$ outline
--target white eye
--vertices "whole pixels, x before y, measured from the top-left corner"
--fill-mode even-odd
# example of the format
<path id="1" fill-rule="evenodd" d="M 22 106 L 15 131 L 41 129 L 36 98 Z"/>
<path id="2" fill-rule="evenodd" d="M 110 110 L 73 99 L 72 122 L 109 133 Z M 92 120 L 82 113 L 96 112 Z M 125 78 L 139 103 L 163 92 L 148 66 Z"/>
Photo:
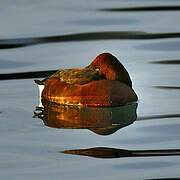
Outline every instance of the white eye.
<path id="1" fill-rule="evenodd" d="M 99 68 L 96 68 L 95 71 L 99 71 Z"/>

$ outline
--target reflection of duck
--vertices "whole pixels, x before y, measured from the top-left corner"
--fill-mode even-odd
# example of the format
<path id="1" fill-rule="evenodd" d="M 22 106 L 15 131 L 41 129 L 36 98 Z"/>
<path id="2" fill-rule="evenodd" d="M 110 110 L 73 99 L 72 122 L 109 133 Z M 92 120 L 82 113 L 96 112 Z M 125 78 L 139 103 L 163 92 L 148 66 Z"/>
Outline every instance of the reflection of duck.
<path id="1" fill-rule="evenodd" d="M 158 150 L 131 150 L 121 149 L 102 147 L 93 147 L 95 148 L 83 149 L 78 149 L 62 151 L 62 153 L 70 154 L 75 155 L 81 155 L 98 158 L 115 158 L 132 157 L 145 157 L 162 156 L 179 156 L 180 154 L 180 149 L 168 149 L 162 150 L 164 149 Z"/>
<path id="2" fill-rule="evenodd" d="M 43 120 L 45 125 L 51 127 L 55 128 L 76 129 L 88 129 L 96 133 L 97 134 L 104 135 L 108 135 L 113 133 L 121 128 L 122 128 L 129 125 L 135 121 L 137 117 L 136 113 L 137 103 L 133 103 L 125 106 L 115 107 L 97 107 L 75 106 L 69 106 L 59 105 L 51 102 L 45 101 L 44 102 L 43 104 L 44 106 L 42 113 L 35 115 L 37 116 Z"/>
<path id="3" fill-rule="evenodd" d="M 46 100 L 60 104 L 76 105 L 97 106 L 114 106 L 123 105 L 137 100 L 137 96 L 132 87 L 132 83 L 128 73 L 124 67 L 117 59 L 117 58 L 108 53 L 104 53 L 97 56 L 89 66 L 85 68 L 70 69 L 58 71 L 46 79 L 42 81 L 36 80 L 35 81 L 40 87 L 44 86 L 44 90 L 42 92 L 42 100 Z"/>

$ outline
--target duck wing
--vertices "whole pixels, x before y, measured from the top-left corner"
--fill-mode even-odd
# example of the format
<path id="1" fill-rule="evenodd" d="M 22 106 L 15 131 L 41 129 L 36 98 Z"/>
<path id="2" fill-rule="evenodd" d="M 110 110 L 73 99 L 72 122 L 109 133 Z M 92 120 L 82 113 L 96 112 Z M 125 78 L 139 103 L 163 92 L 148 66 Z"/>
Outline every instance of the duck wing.
<path id="1" fill-rule="evenodd" d="M 96 71 L 92 70 L 88 68 L 75 68 L 73 69 L 69 69 L 58 71 L 49 77 L 49 79 L 52 78 L 56 77 L 57 78 L 64 82 L 72 84 L 76 84 L 81 85 L 85 84 L 91 81 L 97 80 L 101 80 L 105 78 L 103 77 Z"/>

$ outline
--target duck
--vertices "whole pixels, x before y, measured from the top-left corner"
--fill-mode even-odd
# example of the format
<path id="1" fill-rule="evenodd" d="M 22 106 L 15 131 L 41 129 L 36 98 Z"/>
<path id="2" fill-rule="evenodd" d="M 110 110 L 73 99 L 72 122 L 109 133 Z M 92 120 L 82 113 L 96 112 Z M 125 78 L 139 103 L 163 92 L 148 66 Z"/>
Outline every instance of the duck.
<path id="1" fill-rule="evenodd" d="M 35 82 L 39 88 L 39 95 L 42 101 L 42 106 L 45 101 L 53 102 L 58 104 L 67 105 L 84 106 L 107 107 L 117 106 L 124 105 L 137 101 L 138 97 L 132 87 L 132 81 L 129 74 L 123 65 L 116 57 L 111 54 L 106 52 L 98 55 L 89 65 L 83 68 L 75 68 L 71 69 L 59 70 L 53 74 L 42 80 L 35 80 Z"/>

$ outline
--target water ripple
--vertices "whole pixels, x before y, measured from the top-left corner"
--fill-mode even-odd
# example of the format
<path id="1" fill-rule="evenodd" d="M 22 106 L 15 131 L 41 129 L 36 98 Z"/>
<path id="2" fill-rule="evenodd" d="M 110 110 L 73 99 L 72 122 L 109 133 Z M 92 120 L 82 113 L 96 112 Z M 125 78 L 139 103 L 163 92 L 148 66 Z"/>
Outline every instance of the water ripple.
<path id="1" fill-rule="evenodd" d="M 95 32 L 79 33 L 75 34 L 59 35 L 54 36 L 36 37 L 14 38 L 12 39 L 0 39 L 0 49 L 18 48 L 21 47 L 33 45 L 48 43 L 64 42 L 81 41 L 103 40 L 109 40 L 128 39 L 135 40 L 154 39 L 174 38 L 179 38 L 180 36 L 180 32 L 168 33 L 150 33 L 138 31 L 110 31 L 108 32 Z"/>
<path id="2" fill-rule="evenodd" d="M 180 64 L 180 60 L 178 59 L 176 60 L 168 60 L 156 61 L 152 61 L 148 63 L 155 64 L 160 64 L 173 65 L 177 65 L 178 64 L 179 65 Z"/>
<path id="3" fill-rule="evenodd" d="M 155 88 L 164 89 L 171 90 L 175 90 L 180 89 L 180 87 L 178 86 L 152 86 Z"/>
<path id="4" fill-rule="evenodd" d="M 147 180 L 179 180 L 180 178 L 156 178 L 154 179 L 144 179 Z"/>
<path id="5" fill-rule="evenodd" d="M 178 11 L 180 10 L 180 6 L 144 6 L 140 7 L 135 7 L 119 8 L 107 8 L 97 9 L 100 11 L 116 12 L 122 12 L 131 11 L 129 12 L 133 11 L 138 12 L 144 11 L 142 12 L 147 11 Z"/>

